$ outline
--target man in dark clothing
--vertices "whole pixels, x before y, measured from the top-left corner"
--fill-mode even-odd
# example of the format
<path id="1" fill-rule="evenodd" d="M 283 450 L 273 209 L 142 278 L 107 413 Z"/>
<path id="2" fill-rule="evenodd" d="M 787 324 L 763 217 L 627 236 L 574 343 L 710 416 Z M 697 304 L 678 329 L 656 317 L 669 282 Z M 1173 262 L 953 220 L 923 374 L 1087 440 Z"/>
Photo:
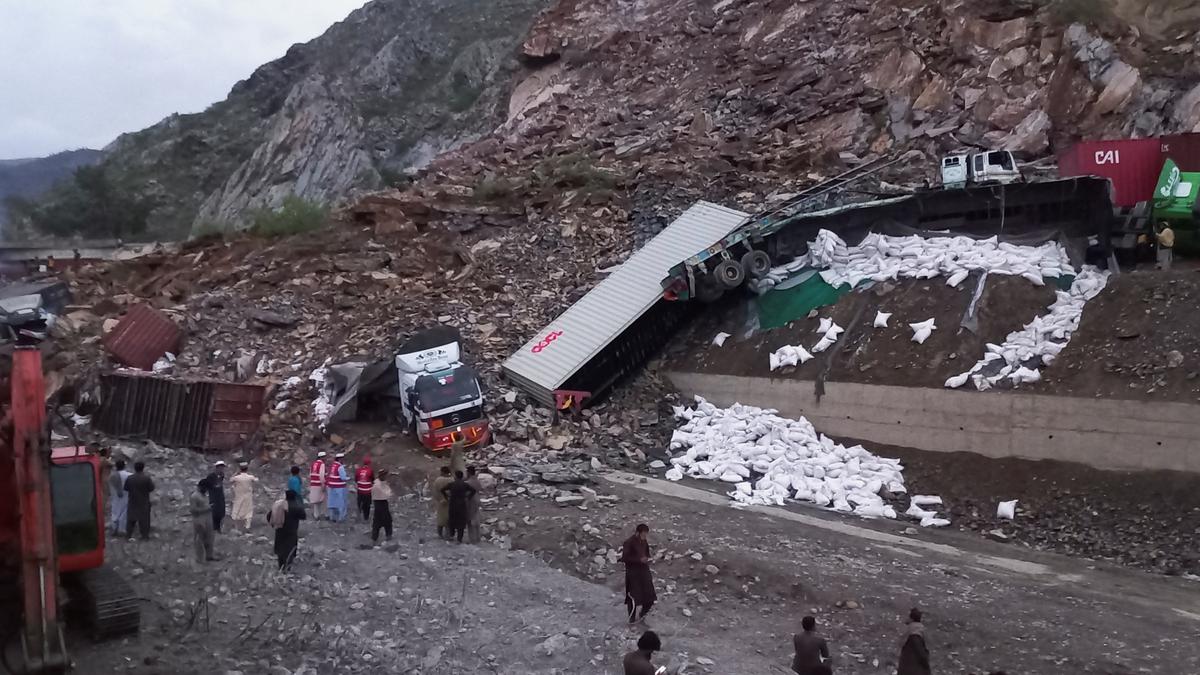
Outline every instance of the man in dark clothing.
<path id="1" fill-rule="evenodd" d="M 629 622 L 633 623 L 644 618 L 657 599 L 649 564 L 651 559 L 648 537 L 649 527 L 643 523 L 636 527 L 635 534 L 623 543 L 621 560 L 626 566 L 626 604 Z"/>
<path id="2" fill-rule="evenodd" d="M 465 481 L 463 471 L 454 471 L 455 478 L 453 482 L 442 488 L 441 492 L 447 499 L 449 511 L 448 512 L 449 518 L 448 522 L 451 538 L 456 538 L 459 544 L 463 543 L 463 538 L 468 522 L 470 502 L 478 491 Z"/>
<path id="3" fill-rule="evenodd" d="M 216 461 L 214 469 L 206 478 L 209 487 L 208 494 L 212 514 L 213 530 L 217 533 L 221 532 L 221 525 L 226 513 L 226 504 L 224 488 L 224 479 L 225 461 Z"/>
<path id="4" fill-rule="evenodd" d="M 298 533 L 299 521 L 306 519 L 306 510 L 300 499 L 299 493 L 289 489 L 285 493 L 284 499 L 276 502 L 268 514 L 268 521 L 275 530 L 274 549 L 280 571 L 287 571 L 295 558 L 298 547 Z"/>
<path id="5" fill-rule="evenodd" d="M 153 481 L 145 472 L 145 463 L 140 461 L 134 464 L 134 474 L 126 479 L 124 489 L 128 493 L 129 499 L 127 510 L 126 533 L 127 539 L 132 540 L 135 524 L 143 541 L 149 539 L 151 510 L 150 495 L 155 488 Z"/>
<path id="6" fill-rule="evenodd" d="M 792 664 L 792 670 L 799 675 L 816 675 L 820 666 L 830 660 L 830 653 L 825 639 L 817 634 L 815 630 L 815 618 L 811 616 L 805 616 L 802 620 L 803 633 L 795 634 L 793 638 L 795 654 Z"/>
<path id="7" fill-rule="evenodd" d="M 923 632 L 922 613 L 914 607 L 910 612 L 905 638 L 900 653 L 897 675 L 931 675 L 931 669 L 928 649 L 924 639 Z"/>
<path id="8" fill-rule="evenodd" d="M 482 484 L 478 476 L 475 465 L 467 468 L 466 482 L 477 491 L 468 503 L 468 514 L 467 531 L 469 543 L 478 544 L 481 540 L 480 520 Z"/>
<path id="9" fill-rule="evenodd" d="M 637 643 L 637 650 L 626 655 L 623 660 L 624 670 L 624 675 L 656 675 L 656 670 L 651 661 L 652 656 L 655 651 L 661 651 L 662 645 L 659 637 L 654 631 L 646 631 L 639 639 Z"/>

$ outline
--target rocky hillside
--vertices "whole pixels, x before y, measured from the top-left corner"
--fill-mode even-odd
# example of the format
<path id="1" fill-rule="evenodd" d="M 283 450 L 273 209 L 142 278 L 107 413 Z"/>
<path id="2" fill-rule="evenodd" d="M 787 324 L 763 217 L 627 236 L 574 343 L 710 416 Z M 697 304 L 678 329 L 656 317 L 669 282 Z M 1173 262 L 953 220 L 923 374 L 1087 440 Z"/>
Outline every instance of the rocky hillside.
<path id="1" fill-rule="evenodd" d="M 295 194 L 312 201 L 337 202 L 355 188 L 377 188 L 396 179 L 404 169 L 425 163 L 437 153 L 473 138 L 503 121 L 512 72 L 519 66 L 513 52 L 534 16 L 548 0 L 374 0 L 309 43 L 294 45 L 283 58 L 265 65 L 234 87 L 227 98 L 199 114 L 173 116 L 143 131 L 123 135 L 105 151 L 117 182 L 144 187 L 161 205 L 152 218 L 151 229 L 161 235 L 185 236 L 196 222 L 222 226 L 236 224 L 248 210 L 278 205 L 286 195 Z"/>
<path id="2" fill-rule="evenodd" d="M 0 160 L 0 229 L 6 222 L 6 209 L 3 202 L 7 197 L 35 198 L 43 194 L 56 182 L 70 175 L 74 169 L 101 161 L 101 151 L 86 149 L 80 149 L 58 153 L 42 158 Z"/>

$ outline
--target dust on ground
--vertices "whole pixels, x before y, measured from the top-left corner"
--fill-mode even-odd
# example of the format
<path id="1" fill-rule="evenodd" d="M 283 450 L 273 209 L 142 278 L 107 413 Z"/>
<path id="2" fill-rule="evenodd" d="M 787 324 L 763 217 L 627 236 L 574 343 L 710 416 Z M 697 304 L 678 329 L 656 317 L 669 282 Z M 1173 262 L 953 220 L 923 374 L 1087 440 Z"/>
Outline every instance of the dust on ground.
<path id="1" fill-rule="evenodd" d="M 301 558 L 290 576 L 274 573 L 268 527 L 258 517 L 250 533 L 218 535 L 219 562 L 202 566 L 191 562 L 191 528 L 185 513 L 186 494 L 208 461 L 187 451 L 151 450 L 147 458 L 159 485 L 155 504 L 156 541 L 112 544 L 108 558 L 145 598 L 144 630 L 139 637 L 96 646 L 75 643 L 79 672 L 193 673 L 231 671 L 287 675 L 344 672 L 614 674 L 642 628 L 624 626 L 621 593 L 623 574 L 611 554 L 638 521 L 651 524 L 659 601 L 648 622 L 667 646 L 658 660 L 692 664 L 686 672 L 743 675 L 786 671 L 792 632 L 803 614 L 814 613 L 832 645 L 840 672 L 893 673 L 903 614 L 913 605 L 924 608 L 936 667 L 951 672 L 986 672 L 997 667 L 1023 673 L 1181 673 L 1200 668 L 1194 620 L 1171 610 L 1196 601 L 1192 582 L 1127 572 L 1094 573 L 1075 565 L 1072 584 L 998 573 L 970 564 L 970 558 L 919 555 L 774 519 L 762 514 L 687 502 L 605 482 L 592 487 L 616 500 L 562 508 L 502 482 L 485 503 L 485 545 L 461 546 L 437 540 L 419 485 L 403 490 L 395 510 L 397 531 L 393 545 L 370 549 L 363 523 L 304 522 Z M 285 467 L 254 467 L 262 478 L 256 510 L 265 512 L 268 490 L 278 493 Z M 408 466 L 403 453 L 385 453 L 381 461 L 399 470 L 424 471 L 428 457 Z"/>

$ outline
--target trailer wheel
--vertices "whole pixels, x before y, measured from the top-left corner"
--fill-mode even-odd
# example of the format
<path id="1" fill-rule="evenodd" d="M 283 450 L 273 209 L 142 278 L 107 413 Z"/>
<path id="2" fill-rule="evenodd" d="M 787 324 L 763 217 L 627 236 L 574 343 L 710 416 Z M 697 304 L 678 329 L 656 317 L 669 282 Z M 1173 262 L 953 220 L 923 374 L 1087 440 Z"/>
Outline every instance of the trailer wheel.
<path id="1" fill-rule="evenodd" d="M 747 275 L 753 279 L 759 279 L 765 277 L 769 272 L 771 268 L 771 261 L 770 257 L 766 252 L 759 250 L 752 250 L 744 255 L 741 259 L 741 265 Z"/>
<path id="2" fill-rule="evenodd" d="M 738 287 L 745 279 L 745 273 L 742 267 L 738 262 L 731 260 L 722 260 L 714 270 L 714 275 L 721 285 L 730 289 Z"/>

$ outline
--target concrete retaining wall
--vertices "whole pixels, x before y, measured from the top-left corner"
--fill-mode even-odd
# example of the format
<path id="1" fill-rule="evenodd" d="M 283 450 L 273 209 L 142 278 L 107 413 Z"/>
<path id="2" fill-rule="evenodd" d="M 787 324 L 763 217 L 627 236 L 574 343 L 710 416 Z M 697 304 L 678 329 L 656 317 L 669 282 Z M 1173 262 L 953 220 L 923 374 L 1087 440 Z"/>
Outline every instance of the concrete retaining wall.
<path id="1" fill-rule="evenodd" d="M 818 431 L 826 434 L 931 451 L 967 451 L 991 457 L 1014 457 L 1077 462 L 1104 469 L 1163 469 L 1200 473 L 1200 405 L 1061 397 L 1007 392 L 986 393 L 835 382 L 826 382 L 824 395 L 818 403 L 812 381 L 744 377 L 675 372 L 667 376 L 686 395 L 698 394 L 723 407 L 736 402 L 778 409 L 783 416 L 808 418 Z"/>

